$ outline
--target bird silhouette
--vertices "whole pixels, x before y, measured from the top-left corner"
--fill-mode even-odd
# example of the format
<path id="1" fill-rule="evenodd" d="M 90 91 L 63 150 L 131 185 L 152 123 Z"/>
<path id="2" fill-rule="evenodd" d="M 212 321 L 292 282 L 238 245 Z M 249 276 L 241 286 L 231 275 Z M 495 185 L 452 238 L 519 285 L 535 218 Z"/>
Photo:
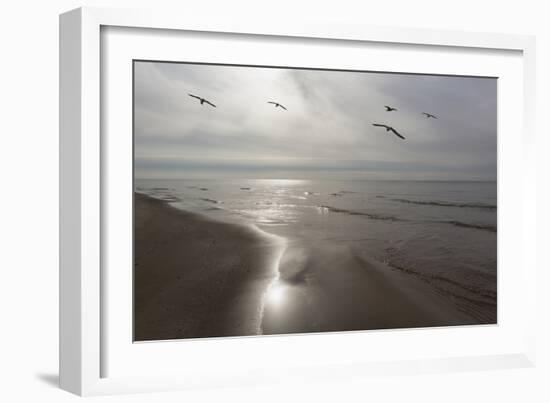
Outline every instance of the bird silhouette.
<path id="1" fill-rule="evenodd" d="M 397 111 L 397 109 L 390 106 L 385 105 L 386 111 L 390 112 L 393 111 Z"/>
<path id="2" fill-rule="evenodd" d="M 423 114 L 428 118 L 432 118 L 436 119 L 438 118 L 434 115 L 429 113 L 423 112 L 421 113 Z"/>
<path id="3" fill-rule="evenodd" d="M 394 133 L 395 135 L 404 140 L 406 138 L 399 133 L 392 127 L 384 124 L 373 123 L 372 125 L 378 127 L 384 127 L 388 133 L 388 131 L 390 131 Z"/>
<path id="4" fill-rule="evenodd" d="M 266 102 L 268 103 L 276 105 L 275 106 L 275 108 L 280 107 L 285 110 L 287 110 L 287 108 L 286 108 L 281 104 L 276 102 L 270 101 Z"/>
<path id="5" fill-rule="evenodd" d="M 215 105 L 203 98 L 192 94 L 187 94 L 191 97 L 195 98 L 199 100 L 201 105 L 203 105 L 205 103 L 211 105 L 212 107 L 216 107 L 216 105 Z"/>

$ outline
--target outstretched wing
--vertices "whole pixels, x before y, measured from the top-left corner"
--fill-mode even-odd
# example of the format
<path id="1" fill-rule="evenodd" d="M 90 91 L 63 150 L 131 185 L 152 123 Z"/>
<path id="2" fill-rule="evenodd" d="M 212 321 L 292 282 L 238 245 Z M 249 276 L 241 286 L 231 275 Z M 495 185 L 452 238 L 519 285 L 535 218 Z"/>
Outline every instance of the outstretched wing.
<path id="1" fill-rule="evenodd" d="M 192 94 L 188 94 L 189 96 L 197 99 L 201 100 L 201 98 L 197 96 Z"/>
<path id="2" fill-rule="evenodd" d="M 277 103 L 272 101 L 268 101 L 267 103 L 277 105 Z"/>
<path id="3" fill-rule="evenodd" d="M 433 119 L 438 119 L 435 115 L 431 115 L 430 113 L 430 117 L 435 118 Z"/>
<path id="4" fill-rule="evenodd" d="M 388 126 L 383 124 L 381 124 L 373 123 L 372 125 L 374 126 L 388 128 Z"/>
<path id="5" fill-rule="evenodd" d="M 397 136 L 402 139 L 405 139 L 405 137 L 398 133 L 394 128 L 390 128 L 390 132 L 391 131 Z"/>
<path id="6" fill-rule="evenodd" d="M 282 109 L 287 110 L 287 108 L 280 104 L 279 105 Z"/>
<path id="7" fill-rule="evenodd" d="M 391 107 L 390 107 L 386 105 L 384 106 L 388 112 L 389 111 L 391 110 Z"/>
<path id="8" fill-rule="evenodd" d="M 216 107 L 216 105 L 215 105 L 210 102 L 206 100 L 204 100 L 204 102 L 212 106 L 212 107 Z"/>

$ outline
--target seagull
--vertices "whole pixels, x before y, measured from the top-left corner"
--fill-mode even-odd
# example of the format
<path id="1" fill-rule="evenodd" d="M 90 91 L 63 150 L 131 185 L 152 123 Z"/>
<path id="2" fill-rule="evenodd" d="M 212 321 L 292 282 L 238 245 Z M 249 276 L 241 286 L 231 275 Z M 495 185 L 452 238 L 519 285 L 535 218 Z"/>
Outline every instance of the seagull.
<path id="1" fill-rule="evenodd" d="M 281 104 L 276 102 L 270 101 L 266 102 L 268 103 L 276 105 L 275 106 L 275 108 L 280 107 L 285 110 L 287 110 L 287 108 L 286 108 Z"/>
<path id="2" fill-rule="evenodd" d="M 391 131 L 397 136 L 402 139 L 405 139 L 405 137 L 400 134 L 392 127 L 387 125 L 374 123 L 371 125 L 379 127 L 383 127 L 387 130 L 385 131 Z"/>
<path id="3" fill-rule="evenodd" d="M 429 113 L 423 112 L 421 113 L 423 114 L 428 118 L 433 118 L 437 119 L 437 117 L 436 116 Z"/>
<path id="4" fill-rule="evenodd" d="M 386 111 L 390 112 L 393 111 L 397 111 L 397 109 L 390 106 L 385 105 Z"/>
<path id="5" fill-rule="evenodd" d="M 205 99 L 198 96 L 192 94 L 188 94 L 189 96 L 197 99 L 200 100 L 200 104 L 203 105 L 205 103 L 206 103 L 212 106 L 212 107 L 216 107 L 217 106 L 213 104 Z"/>

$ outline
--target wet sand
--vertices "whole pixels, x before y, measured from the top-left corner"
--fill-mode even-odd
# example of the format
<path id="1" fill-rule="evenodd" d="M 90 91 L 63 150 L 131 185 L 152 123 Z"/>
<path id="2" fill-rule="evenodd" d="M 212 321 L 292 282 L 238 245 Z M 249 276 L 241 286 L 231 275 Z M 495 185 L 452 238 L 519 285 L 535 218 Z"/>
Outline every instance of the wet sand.
<path id="1" fill-rule="evenodd" d="M 258 334 L 260 330 L 262 299 L 263 293 L 273 278 L 273 258 L 280 250 L 280 244 L 275 240 L 265 236 L 251 228 L 211 221 L 202 216 L 178 210 L 161 201 L 135 193 L 135 227 L 134 316 L 135 330 L 134 337 L 135 341 L 250 335 Z"/>
<path id="2" fill-rule="evenodd" d="M 178 210 L 161 201 L 135 194 L 135 341 L 230 336 L 421 327 L 478 324 L 478 320 L 461 311 L 449 299 L 438 294 L 434 288 L 410 275 L 391 268 L 372 259 L 363 250 L 355 250 L 353 246 L 329 243 L 306 244 L 290 240 L 284 247 L 279 239 L 248 227 L 212 221 L 202 216 Z"/>
<path id="3" fill-rule="evenodd" d="M 439 294 L 429 285 L 405 273 L 400 272 L 372 259 L 349 245 L 320 244 L 312 245 L 299 244 L 289 245 L 280 264 L 280 278 L 272 286 L 267 297 L 262 327 L 264 334 L 273 334 L 406 328 L 479 324 L 478 320 L 461 311 L 446 297 Z"/>

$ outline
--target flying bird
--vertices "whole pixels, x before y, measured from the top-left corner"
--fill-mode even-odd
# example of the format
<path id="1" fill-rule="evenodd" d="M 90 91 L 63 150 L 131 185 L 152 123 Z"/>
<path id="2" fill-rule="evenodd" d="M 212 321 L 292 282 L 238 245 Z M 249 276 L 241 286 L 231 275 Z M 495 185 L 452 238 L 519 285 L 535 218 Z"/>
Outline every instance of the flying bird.
<path id="1" fill-rule="evenodd" d="M 428 118 L 432 118 L 437 119 L 437 117 L 436 116 L 429 113 L 423 112 L 421 113 L 423 114 Z"/>
<path id="2" fill-rule="evenodd" d="M 397 109 L 390 106 L 385 105 L 386 111 L 390 112 L 391 111 L 397 111 Z"/>
<path id="3" fill-rule="evenodd" d="M 268 101 L 268 103 L 276 105 L 275 106 L 275 108 L 280 107 L 285 110 L 287 110 L 287 108 L 286 108 L 281 104 L 276 102 L 270 101 Z"/>
<path id="4" fill-rule="evenodd" d="M 384 127 L 388 133 L 388 131 L 390 131 L 394 133 L 395 135 L 404 140 L 406 138 L 399 133 L 392 127 L 384 124 L 380 124 L 374 123 L 371 125 L 379 127 Z"/>
<path id="5" fill-rule="evenodd" d="M 200 100 L 200 104 L 203 105 L 205 103 L 211 105 L 212 107 L 216 107 L 216 105 L 215 105 L 203 98 L 192 94 L 188 94 L 189 96 L 197 99 Z"/>

